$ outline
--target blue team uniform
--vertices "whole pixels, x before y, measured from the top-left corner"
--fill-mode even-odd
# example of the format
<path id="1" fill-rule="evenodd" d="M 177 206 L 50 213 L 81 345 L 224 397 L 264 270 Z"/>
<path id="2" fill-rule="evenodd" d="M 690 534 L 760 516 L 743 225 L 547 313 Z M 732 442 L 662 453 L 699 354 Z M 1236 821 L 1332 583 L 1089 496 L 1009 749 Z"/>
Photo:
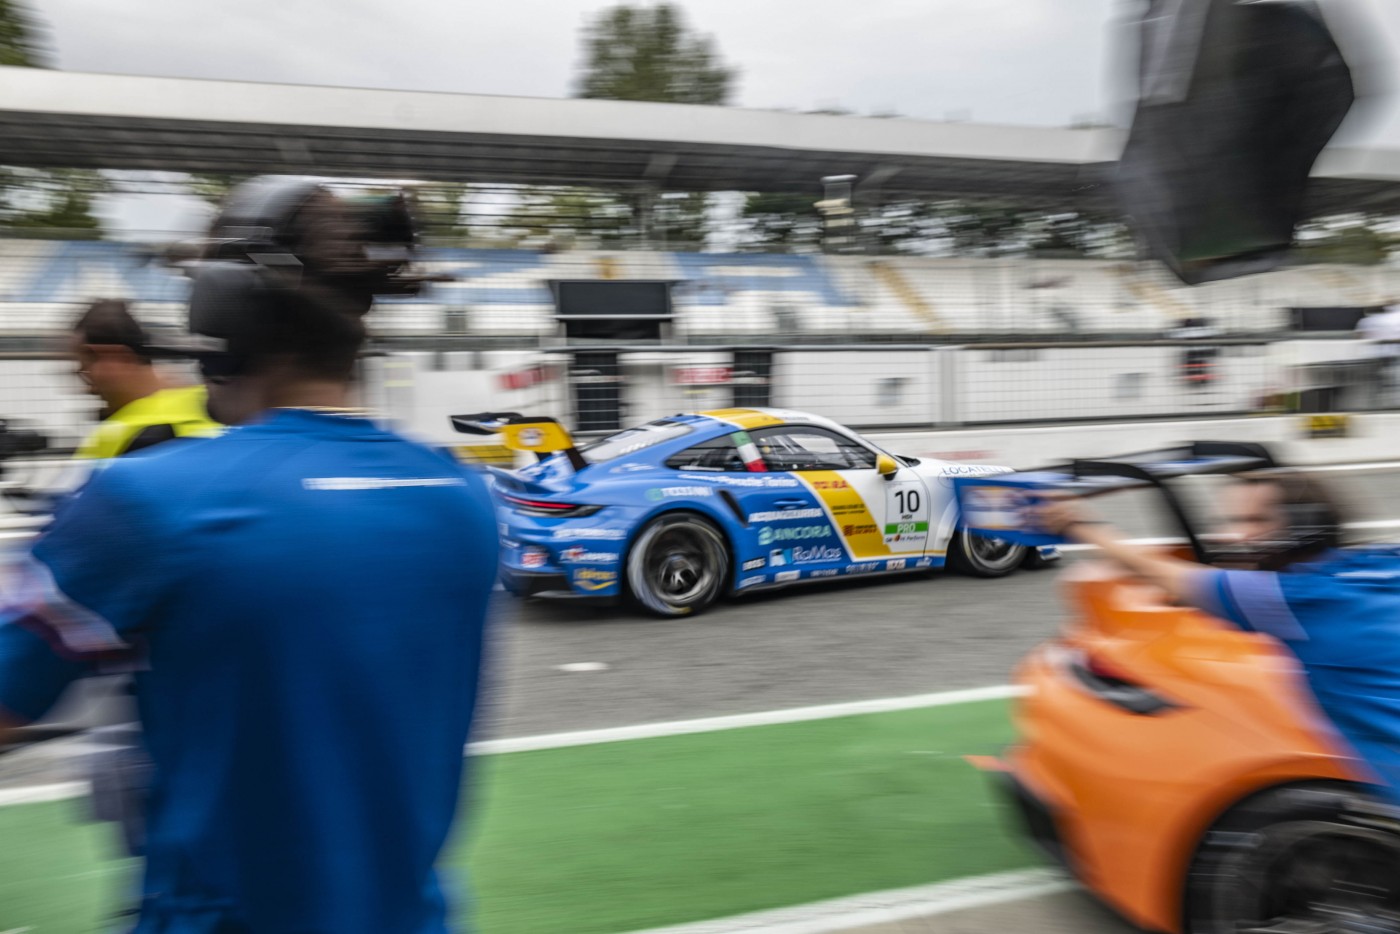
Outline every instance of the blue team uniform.
<path id="1" fill-rule="evenodd" d="M 153 772 L 139 934 L 435 934 L 448 929 L 434 865 L 453 817 L 462 777 L 462 757 L 475 705 L 486 606 L 497 568 L 496 528 L 486 483 L 440 453 L 385 432 L 364 419 L 282 409 L 260 423 L 110 465 L 64 507 L 23 564 L 10 607 L 0 619 L 0 706 L 24 720 L 41 717 L 71 680 L 96 669 L 132 669 Z"/>
<path id="2" fill-rule="evenodd" d="M 1246 629 L 1266 633 L 1284 642 L 1300 660 L 1319 706 L 1344 741 L 1375 772 L 1373 778 L 1392 800 L 1400 802 L 1400 549 L 1359 549 L 1331 552 L 1318 561 L 1297 565 L 1282 572 L 1210 570 L 1197 575 L 1194 602 L 1202 609 Z"/>

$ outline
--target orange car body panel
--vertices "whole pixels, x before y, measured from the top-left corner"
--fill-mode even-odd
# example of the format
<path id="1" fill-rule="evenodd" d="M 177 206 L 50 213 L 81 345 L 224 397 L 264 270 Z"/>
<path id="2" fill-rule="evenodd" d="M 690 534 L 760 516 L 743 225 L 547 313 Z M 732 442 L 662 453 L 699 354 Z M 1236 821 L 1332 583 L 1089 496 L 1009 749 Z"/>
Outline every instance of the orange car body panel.
<path id="1" fill-rule="evenodd" d="M 1040 647 L 1023 664 L 1017 680 L 1031 689 L 1014 714 L 1021 742 L 1007 753 L 1006 766 L 1027 791 L 1049 808 L 1071 867 L 1089 887 L 1134 923 L 1153 930 L 1179 932 L 1184 881 L 1191 857 L 1205 832 L 1229 806 L 1264 788 L 1300 780 L 1360 781 L 1361 772 L 1316 707 L 1296 659 L 1271 637 L 1245 632 L 1195 610 L 1165 605 L 1156 592 L 1097 565 L 1074 570 L 1066 579 L 1069 601 L 1080 613 L 1057 640 Z M 1134 714 L 1096 697 L 1071 673 L 1070 662 L 1087 654 L 1175 704 L 1175 709 L 1150 715 Z"/>

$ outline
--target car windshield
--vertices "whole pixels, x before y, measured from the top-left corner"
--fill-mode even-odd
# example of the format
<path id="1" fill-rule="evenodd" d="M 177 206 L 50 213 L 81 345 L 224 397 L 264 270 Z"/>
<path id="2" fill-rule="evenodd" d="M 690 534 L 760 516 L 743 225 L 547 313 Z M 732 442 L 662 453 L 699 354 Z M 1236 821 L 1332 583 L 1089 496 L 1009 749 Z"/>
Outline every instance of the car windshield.
<path id="1" fill-rule="evenodd" d="M 693 428 L 688 424 L 670 419 L 662 419 L 619 432 L 581 448 L 581 452 L 590 463 L 600 463 L 628 455 L 683 436 L 692 432 Z"/>

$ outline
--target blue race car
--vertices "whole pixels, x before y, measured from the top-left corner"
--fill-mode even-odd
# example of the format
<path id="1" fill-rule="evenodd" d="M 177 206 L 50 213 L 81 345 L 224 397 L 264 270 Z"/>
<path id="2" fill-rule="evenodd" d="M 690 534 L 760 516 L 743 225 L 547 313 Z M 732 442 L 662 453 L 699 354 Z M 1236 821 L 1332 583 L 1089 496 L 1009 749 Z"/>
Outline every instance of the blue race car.
<path id="1" fill-rule="evenodd" d="M 978 577 L 1002 577 L 1023 565 L 1054 558 L 1053 549 L 1036 549 L 970 533 L 960 524 L 952 478 L 1005 473 L 1009 468 L 955 464 L 936 460 L 894 456 L 831 420 L 798 412 L 769 409 L 727 409 L 659 419 L 578 447 L 555 420 L 501 412 L 453 417 L 459 432 L 502 435 L 507 448 L 534 453 L 539 461 L 516 471 L 491 468 L 503 546 L 502 579 L 507 590 L 524 596 L 616 598 L 626 595 L 657 616 L 674 617 L 699 613 L 723 595 L 846 576 L 910 572 L 947 565 Z"/>

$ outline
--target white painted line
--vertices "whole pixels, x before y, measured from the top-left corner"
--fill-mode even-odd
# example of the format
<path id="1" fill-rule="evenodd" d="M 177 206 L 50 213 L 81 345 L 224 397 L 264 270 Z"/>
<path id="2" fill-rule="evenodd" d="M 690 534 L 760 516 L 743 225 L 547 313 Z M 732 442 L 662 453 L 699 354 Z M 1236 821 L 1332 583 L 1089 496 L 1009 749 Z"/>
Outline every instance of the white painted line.
<path id="1" fill-rule="evenodd" d="M 610 669 L 610 665 L 603 662 L 579 662 L 575 663 L 569 663 L 555 666 L 555 670 L 571 673 L 576 673 L 606 671 Z"/>
<path id="2" fill-rule="evenodd" d="M 468 755 L 488 755 L 553 749 L 763 726 L 981 702 L 1023 696 L 1027 689 L 1014 684 L 891 698 L 887 698 L 705 718 L 472 742 L 465 748 Z M 87 794 L 89 786 L 84 781 L 0 790 L 0 806 L 61 800 Z"/>
<path id="3" fill-rule="evenodd" d="M 827 934 L 869 925 L 887 924 L 1028 899 L 1070 890 L 1076 886 L 1061 873 L 1050 869 L 1034 869 L 977 876 L 924 886 L 870 893 L 827 901 L 688 924 L 651 929 L 637 934 Z"/>
<path id="4" fill-rule="evenodd" d="M 877 713 L 900 711 L 1004 699 L 1023 695 L 1026 689 L 1012 684 L 893 698 L 888 698 L 679 721 L 664 722 L 474 742 L 466 747 L 469 754 L 484 755 L 542 750 L 720 731 L 742 728 L 783 724 Z"/>
<path id="5" fill-rule="evenodd" d="M 49 802 L 69 799 L 82 796 L 88 793 L 90 786 L 85 782 L 66 782 L 52 784 L 11 788 L 0 788 L 0 806 Z"/>

